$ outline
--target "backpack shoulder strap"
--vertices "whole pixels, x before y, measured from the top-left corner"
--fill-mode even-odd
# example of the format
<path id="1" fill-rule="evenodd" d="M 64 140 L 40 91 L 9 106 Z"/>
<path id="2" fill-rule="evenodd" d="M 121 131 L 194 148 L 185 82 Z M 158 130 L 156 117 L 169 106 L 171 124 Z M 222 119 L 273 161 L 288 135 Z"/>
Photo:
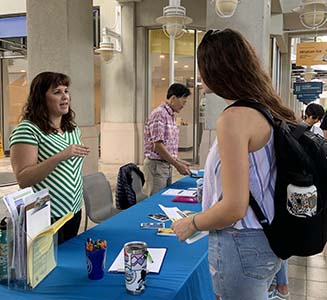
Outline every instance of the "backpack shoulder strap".
<path id="1" fill-rule="evenodd" d="M 225 108 L 225 110 L 231 107 L 237 106 L 240 107 L 249 107 L 255 109 L 261 113 L 274 128 L 275 124 L 274 118 L 268 109 L 262 104 L 256 101 L 252 100 L 237 100 L 232 104 Z M 269 226 L 269 221 L 265 216 L 256 200 L 254 198 L 251 192 L 250 191 L 249 199 L 249 203 L 264 231 L 268 230 Z"/>
<path id="2" fill-rule="evenodd" d="M 272 115 L 268 109 L 262 104 L 256 101 L 252 100 L 245 100 L 241 99 L 243 100 L 238 100 L 236 101 L 232 104 L 226 107 L 225 110 L 229 109 L 229 108 L 237 106 L 240 107 L 249 107 L 254 109 L 260 112 L 266 118 L 269 123 L 273 126 L 275 125 L 274 119 Z"/>
<path id="3" fill-rule="evenodd" d="M 251 192 L 250 193 L 249 203 L 253 211 L 262 227 L 264 231 L 268 229 L 269 225 L 269 221 L 265 216 L 262 211 L 259 205 L 255 199 L 254 198 Z"/>
<path id="4" fill-rule="evenodd" d="M 303 134 L 305 131 L 310 130 L 309 125 L 305 124 L 307 123 L 302 122 L 298 124 L 297 124 L 295 128 L 292 133 L 294 137 L 298 140 Z"/>

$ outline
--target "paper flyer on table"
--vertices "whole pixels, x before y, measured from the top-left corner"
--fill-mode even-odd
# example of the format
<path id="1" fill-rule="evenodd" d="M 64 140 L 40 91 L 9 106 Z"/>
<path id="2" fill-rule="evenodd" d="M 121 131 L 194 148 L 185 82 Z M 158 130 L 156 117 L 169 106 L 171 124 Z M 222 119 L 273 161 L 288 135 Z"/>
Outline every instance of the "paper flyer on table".
<path id="1" fill-rule="evenodd" d="M 203 178 L 204 172 L 204 170 L 192 170 L 191 168 L 190 172 L 191 172 L 190 176 L 194 178 Z"/>
<path id="2" fill-rule="evenodd" d="M 176 207 L 166 207 L 160 204 L 159 205 L 159 206 L 162 210 L 167 216 L 173 222 L 185 217 L 187 217 L 187 215 L 185 214 L 180 210 Z"/>
<path id="3" fill-rule="evenodd" d="M 166 207 L 160 204 L 159 205 L 159 206 L 164 212 L 171 221 L 176 221 L 182 218 L 183 218 L 188 216 L 176 207 Z M 191 244 L 205 236 L 208 235 L 208 231 L 197 231 L 197 232 L 193 234 L 190 238 L 186 239 L 186 243 Z"/>
<path id="4" fill-rule="evenodd" d="M 165 255 L 167 250 L 166 248 L 150 248 L 146 249 L 148 250 L 152 258 L 152 263 L 148 258 L 147 263 L 147 271 L 151 273 L 159 273 Z M 115 260 L 108 270 L 108 272 L 125 272 L 124 267 L 124 248 L 122 248 Z"/>
<path id="5" fill-rule="evenodd" d="M 197 191 L 193 189 L 186 190 L 180 189 L 168 189 L 162 193 L 162 195 L 169 196 L 178 196 L 193 197 L 197 195 Z"/>

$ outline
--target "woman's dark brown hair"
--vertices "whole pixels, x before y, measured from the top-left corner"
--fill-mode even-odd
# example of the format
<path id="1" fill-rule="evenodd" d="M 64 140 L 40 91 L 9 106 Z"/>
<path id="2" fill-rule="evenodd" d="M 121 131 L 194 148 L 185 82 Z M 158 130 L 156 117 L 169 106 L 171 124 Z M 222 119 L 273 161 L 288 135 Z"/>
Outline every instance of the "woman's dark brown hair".
<path id="1" fill-rule="evenodd" d="M 197 56 L 199 69 L 202 79 L 209 89 L 222 98 L 230 100 L 249 99 L 255 100 L 266 106 L 274 116 L 280 119 L 292 121 L 296 120 L 295 114 L 282 103 L 282 99 L 278 96 L 273 87 L 269 76 L 262 68 L 254 49 L 246 39 L 238 32 L 231 29 L 226 29 L 222 31 L 217 31 L 209 30 L 203 38 L 198 48 Z"/>
<path id="2" fill-rule="evenodd" d="M 61 73 L 49 72 L 42 72 L 35 77 L 32 81 L 30 88 L 29 95 L 26 103 L 23 109 L 22 119 L 31 121 L 39 127 L 44 133 L 49 134 L 58 130 L 52 126 L 54 125 L 50 121 L 48 108 L 46 102 L 46 92 L 51 88 L 55 88 L 61 85 L 69 87 L 70 83 L 70 78 L 66 75 Z M 77 124 L 74 122 L 75 114 L 73 110 L 69 107 L 68 113 L 62 116 L 61 124 L 60 128 L 64 131 L 68 131 L 69 132 L 73 131 Z"/>

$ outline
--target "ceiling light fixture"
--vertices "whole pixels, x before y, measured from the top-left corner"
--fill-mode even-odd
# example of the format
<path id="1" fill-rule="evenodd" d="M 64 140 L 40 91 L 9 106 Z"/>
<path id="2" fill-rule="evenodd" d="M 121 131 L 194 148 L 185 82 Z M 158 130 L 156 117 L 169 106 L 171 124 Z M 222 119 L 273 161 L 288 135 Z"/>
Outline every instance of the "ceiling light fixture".
<path id="1" fill-rule="evenodd" d="M 156 22 L 162 25 L 164 32 L 167 37 L 173 36 L 175 39 L 181 37 L 184 33 L 185 25 L 191 24 L 192 19 L 186 16 L 186 9 L 180 5 L 181 0 L 169 0 L 169 5 L 163 8 L 163 16 L 156 18 Z"/>
<path id="2" fill-rule="evenodd" d="M 192 23 L 192 19 L 186 16 L 186 10 L 181 4 L 181 0 L 169 0 L 169 5 L 163 8 L 163 16 L 156 18 L 156 22 L 162 25 L 163 30 L 166 36 L 169 37 L 170 42 L 169 53 L 169 82 L 170 84 L 174 83 L 174 75 L 175 39 L 180 38 L 184 33 L 185 25 Z"/>
<path id="3" fill-rule="evenodd" d="M 325 0 L 302 0 L 302 2 L 300 6 L 292 10 L 295 12 L 299 14 L 300 21 L 303 26 L 310 29 L 316 29 L 322 26 L 326 23 L 327 19 L 327 1 Z"/>
<path id="4" fill-rule="evenodd" d="M 215 10 L 218 16 L 224 18 L 228 18 L 233 16 L 236 10 L 237 6 L 240 1 L 241 0 L 212 0 L 215 1 Z"/>
<path id="5" fill-rule="evenodd" d="M 307 66 L 303 73 L 300 74 L 303 76 L 303 77 L 305 81 L 311 81 L 315 76 L 317 74 L 311 66 Z"/>

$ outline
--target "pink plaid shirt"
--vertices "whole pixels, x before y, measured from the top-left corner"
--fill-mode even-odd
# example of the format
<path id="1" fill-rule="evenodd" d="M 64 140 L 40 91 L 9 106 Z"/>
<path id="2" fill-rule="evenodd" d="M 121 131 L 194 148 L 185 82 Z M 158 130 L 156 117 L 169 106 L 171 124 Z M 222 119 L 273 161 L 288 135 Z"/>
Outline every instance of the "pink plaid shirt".
<path id="1" fill-rule="evenodd" d="M 144 132 L 144 151 L 145 157 L 152 159 L 162 159 L 159 154 L 153 151 L 153 143 L 160 141 L 162 141 L 168 151 L 172 157 L 177 158 L 178 151 L 179 133 L 178 127 L 177 127 L 173 110 L 165 103 L 153 110 L 148 120 L 145 125 Z"/>

